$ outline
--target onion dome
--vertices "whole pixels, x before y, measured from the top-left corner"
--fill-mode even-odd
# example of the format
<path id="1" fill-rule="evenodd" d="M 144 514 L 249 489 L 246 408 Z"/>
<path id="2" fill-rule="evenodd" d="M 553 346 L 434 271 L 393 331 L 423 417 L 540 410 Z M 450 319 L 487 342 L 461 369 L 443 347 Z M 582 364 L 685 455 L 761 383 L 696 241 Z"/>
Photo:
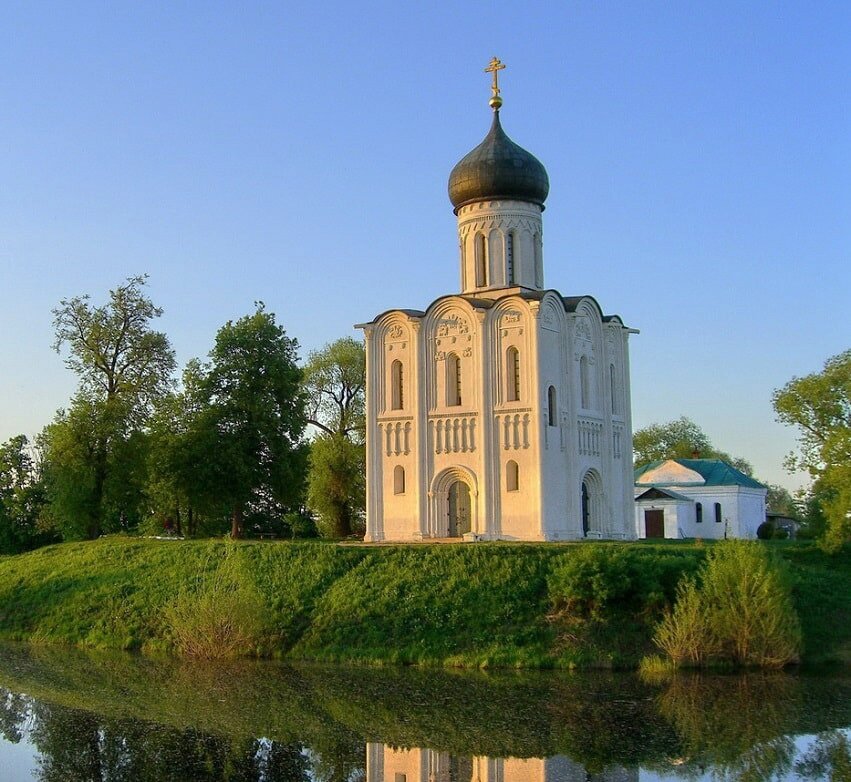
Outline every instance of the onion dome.
<path id="1" fill-rule="evenodd" d="M 543 207 L 549 188 L 548 176 L 544 167 L 538 159 L 511 140 L 502 129 L 499 118 L 499 106 L 502 100 L 497 98 L 498 103 L 492 99 L 494 111 L 493 123 L 485 139 L 457 163 L 450 174 L 448 187 L 449 197 L 456 213 L 462 206 L 476 201 L 502 199 L 531 202 Z"/>

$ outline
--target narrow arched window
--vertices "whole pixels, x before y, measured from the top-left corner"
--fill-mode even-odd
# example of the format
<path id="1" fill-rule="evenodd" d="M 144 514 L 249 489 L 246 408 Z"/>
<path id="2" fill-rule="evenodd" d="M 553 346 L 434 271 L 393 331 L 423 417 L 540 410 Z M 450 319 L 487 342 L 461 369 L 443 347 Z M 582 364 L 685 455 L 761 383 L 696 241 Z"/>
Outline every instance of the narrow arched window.
<path id="1" fill-rule="evenodd" d="M 584 354 L 580 359 L 580 383 L 581 405 L 582 409 L 590 409 L 590 381 L 588 363 L 587 357 Z"/>
<path id="2" fill-rule="evenodd" d="M 488 263 L 487 254 L 487 238 L 482 234 L 477 234 L 475 241 L 476 280 L 477 287 L 484 287 L 488 285 L 487 276 L 487 267 Z"/>
<path id="3" fill-rule="evenodd" d="M 542 244 L 540 235 L 536 234 L 534 236 L 534 249 L 535 271 L 535 277 L 536 287 L 541 288 L 543 287 L 543 274 L 542 251 Z"/>
<path id="4" fill-rule="evenodd" d="M 513 232 L 509 232 L 506 237 L 506 267 L 507 285 L 512 286 L 515 284 L 514 253 L 514 236 Z"/>
<path id="5" fill-rule="evenodd" d="M 716 523 L 722 523 L 722 508 L 720 503 L 716 502 L 714 505 L 715 519 Z"/>
<path id="6" fill-rule="evenodd" d="M 552 427 L 557 426 L 556 391 L 555 387 L 551 385 L 548 389 L 548 425 Z"/>
<path id="7" fill-rule="evenodd" d="M 506 491 L 511 492 L 515 492 L 519 490 L 519 468 L 517 462 L 509 460 L 506 465 Z"/>
<path id="8" fill-rule="evenodd" d="M 404 386 L 403 367 L 401 361 L 396 360 L 392 363 L 391 370 L 391 408 L 395 410 L 400 410 L 404 409 Z"/>
<path id="9" fill-rule="evenodd" d="M 695 507 L 696 519 L 696 523 L 702 523 L 703 519 L 703 512 L 702 503 L 697 502 Z"/>
<path id="10" fill-rule="evenodd" d="M 447 358 L 447 406 L 457 406 L 462 404 L 462 381 L 461 360 L 457 354 L 451 353 Z"/>
<path id="11" fill-rule="evenodd" d="M 405 494 L 405 470 L 401 465 L 397 465 L 394 469 L 394 494 Z"/>
<path id="12" fill-rule="evenodd" d="M 617 401 L 618 399 L 617 391 L 616 374 L 614 364 L 610 364 L 610 382 L 611 404 L 611 410 L 612 414 L 618 414 L 619 412 Z"/>
<path id="13" fill-rule="evenodd" d="M 520 376 L 520 363 L 519 352 L 516 347 L 508 347 L 506 365 L 508 385 L 508 401 L 519 401 L 521 397 Z"/>

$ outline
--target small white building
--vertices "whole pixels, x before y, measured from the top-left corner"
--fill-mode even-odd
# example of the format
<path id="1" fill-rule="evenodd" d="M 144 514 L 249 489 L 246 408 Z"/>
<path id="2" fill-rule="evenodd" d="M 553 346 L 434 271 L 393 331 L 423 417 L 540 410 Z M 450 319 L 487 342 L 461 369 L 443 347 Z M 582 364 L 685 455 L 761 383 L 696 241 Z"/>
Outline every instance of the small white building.
<path id="1" fill-rule="evenodd" d="M 536 158 L 509 139 L 500 125 L 498 87 L 494 84 L 492 127 L 484 140 L 455 166 L 449 178 L 449 194 L 457 219 L 460 260 L 460 293 L 440 297 L 423 310 L 392 309 L 364 324 L 366 359 L 367 541 L 409 541 L 436 538 L 538 540 L 597 538 L 634 539 L 628 337 L 633 332 L 615 315 L 606 315 L 592 296 L 564 296 L 544 284 L 542 213 L 549 188 L 547 172 Z"/>
<path id="2" fill-rule="evenodd" d="M 635 530 L 638 538 L 702 538 L 711 539 L 734 538 L 756 538 L 758 527 L 766 520 L 766 501 L 767 487 L 723 461 L 712 459 L 671 459 L 640 466 L 635 471 Z"/>

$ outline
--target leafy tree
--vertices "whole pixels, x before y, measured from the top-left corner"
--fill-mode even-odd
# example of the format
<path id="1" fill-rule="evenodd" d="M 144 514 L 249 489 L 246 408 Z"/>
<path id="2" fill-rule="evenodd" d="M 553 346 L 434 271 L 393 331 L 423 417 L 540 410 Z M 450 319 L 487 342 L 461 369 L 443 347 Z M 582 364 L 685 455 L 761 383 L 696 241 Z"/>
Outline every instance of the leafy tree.
<path id="1" fill-rule="evenodd" d="M 55 350 L 67 349 L 66 365 L 79 376 L 79 388 L 68 413 L 60 412 L 45 436 L 50 467 L 51 512 L 64 529 L 83 527 L 85 536 L 95 538 L 106 528 L 121 526 L 136 512 L 141 498 L 137 490 L 131 495 L 126 489 L 138 487 L 139 481 L 126 482 L 128 473 L 135 473 L 143 462 L 135 457 L 142 430 L 155 400 L 169 389 L 175 364 L 174 354 L 165 335 L 152 329 L 151 322 L 163 313 L 144 293 L 145 276 L 136 276 L 111 291 L 107 304 L 93 307 L 88 295 L 65 299 L 54 310 Z"/>
<path id="2" fill-rule="evenodd" d="M 208 509 L 227 508 L 231 521 L 231 535 L 235 538 L 242 536 L 245 514 L 259 507 L 283 512 L 298 505 L 303 495 L 306 466 L 306 449 L 302 439 L 306 423 L 304 395 L 301 388 L 301 372 L 297 365 L 297 341 L 289 337 L 260 302 L 254 313 L 222 327 L 219 331 L 208 364 L 199 367 L 191 389 L 193 410 L 187 431 L 188 454 L 205 454 L 194 466 L 190 495 Z"/>
<path id="3" fill-rule="evenodd" d="M 791 493 L 784 487 L 774 484 L 768 484 L 768 490 L 766 498 L 766 506 L 768 510 L 789 516 L 796 519 L 800 514 L 799 510 Z"/>
<path id="4" fill-rule="evenodd" d="M 684 417 L 662 424 L 652 424 L 636 431 L 633 438 L 634 463 L 639 466 L 656 460 L 695 458 L 695 454 L 699 454 L 698 458 L 721 459 L 747 475 L 753 475 L 753 467 L 745 460 L 716 449 L 701 428 L 689 418 Z"/>
<path id="5" fill-rule="evenodd" d="M 365 451 L 363 445 L 352 441 L 340 434 L 327 435 L 323 434 L 315 438 L 311 445 L 308 481 L 308 506 L 319 515 L 321 532 L 325 537 L 342 538 L 363 531 L 361 528 L 365 501 Z"/>
<path id="6" fill-rule="evenodd" d="M 802 377 L 795 377 L 782 388 L 774 391 L 773 404 L 780 422 L 797 427 L 799 431 L 799 453 L 790 455 L 786 462 L 789 470 L 806 470 L 818 483 L 822 498 L 820 504 L 827 523 L 824 540 L 827 547 L 834 549 L 851 539 L 851 349 L 827 359 L 822 371 Z"/>
<path id="7" fill-rule="evenodd" d="M 52 535 L 39 528 L 38 521 L 45 502 L 44 487 L 38 465 L 32 455 L 27 437 L 19 434 L 0 446 L 0 554 L 18 553 L 53 541 Z"/>
<path id="8" fill-rule="evenodd" d="M 308 422 L 328 435 L 340 434 L 354 441 L 362 441 L 364 436 L 365 378 L 365 351 L 362 343 L 352 338 L 342 338 L 325 346 L 322 350 L 312 352 L 304 369 L 304 387 L 308 400 Z"/>
<path id="9" fill-rule="evenodd" d="M 311 354 L 304 371 L 304 386 L 308 401 L 308 422 L 320 430 L 311 447 L 308 496 L 309 507 L 319 515 L 322 533 L 331 537 L 348 537 L 361 526 L 365 505 L 365 353 L 362 343 L 350 338 L 342 338 Z"/>
<path id="10" fill-rule="evenodd" d="M 138 524 L 142 510 L 142 491 L 145 481 L 145 457 L 148 440 L 143 432 L 129 428 L 119 405 L 93 400 L 83 393 L 76 395 L 68 411 L 60 410 L 55 419 L 39 436 L 45 454 L 44 483 L 48 503 L 43 515 L 46 522 L 66 539 L 97 538 L 101 533 L 127 529 Z"/>

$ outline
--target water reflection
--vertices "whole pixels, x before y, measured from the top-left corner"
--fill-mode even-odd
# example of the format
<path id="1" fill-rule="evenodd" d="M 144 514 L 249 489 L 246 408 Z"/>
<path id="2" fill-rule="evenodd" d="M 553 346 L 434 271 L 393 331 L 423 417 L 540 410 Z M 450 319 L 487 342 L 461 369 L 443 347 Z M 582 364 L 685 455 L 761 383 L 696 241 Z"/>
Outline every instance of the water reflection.
<path id="1" fill-rule="evenodd" d="M 801 677 L 781 674 L 738 676 L 682 676 L 653 686 L 629 675 L 491 674 L 420 670 L 289 667 L 264 662 L 214 666 L 113 655 L 92 656 L 72 651 L 0 647 L 0 733 L 7 744 L 30 743 L 35 754 L 32 777 L 43 781 L 224 780 L 264 782 L 614 782 L 686 779 L 725 780 L 825 779 L 851 782 L 851 680 L 847 676 Z M 5 768 L 4 745 L 0 742 L 0 768 Z"/>
<path id="2" fill-rule="evenodd" d="M 639 782 L 639 770 L 613 767 L 596 774 L 590 772 L 582 765 L 563 755 L 541 758 L 514 758 L 460 757 L 429 749 L 401 749 L 378 743 L 368 743 L 367 747 L 366 782 Z"/>

